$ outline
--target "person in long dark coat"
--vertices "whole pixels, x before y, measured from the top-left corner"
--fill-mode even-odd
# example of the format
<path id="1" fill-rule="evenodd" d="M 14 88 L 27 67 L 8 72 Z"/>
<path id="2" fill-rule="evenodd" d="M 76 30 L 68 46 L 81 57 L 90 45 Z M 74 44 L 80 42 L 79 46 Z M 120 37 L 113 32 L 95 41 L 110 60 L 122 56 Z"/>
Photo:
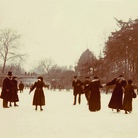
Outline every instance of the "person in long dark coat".
<path id="1" fill-rule="evenodd" d="M 91 94 L 90 92 L 89 106 L 89 110 L 93 112 L 99 111 L 101 108 L 101 99 L 100 92 L 100 88 L 102 88 L 102 86 L 98 77 L 96 76 L 95 76 L 93 81 L 91 82 L 90 86 Z"/>
<path id="2" fill-rule="evenodd" d="M 83 83 L 76 77 L 78 76 L 74 76 L 74 78 L 72 82 L 73 92 L 74 97 L 74 101 L 73 105 L 76 105 L 77 94 L 78 96 L 78 102 L 80 105 L 81 101 L 81 95 L 83 90 L 82 89 Z"/>
<path id="3" fill-rule="evenodd" d="M 84 87 L 84 91 L 87 102 L 88 103 L 89 103 L 90 93 L 90 84 L 91 82 L 89 77 L 86 77 L 84 82 L 83 83 Z"/>
<path id="4" fill-rule="evenodd" d="M 9 71 L 6 78 L 3 80 L 2 90 L 1 95 L 1 99 L 3 99 L 3 108 L 9 108 L 8 105 L 8 101 L 10 101 L 11 93 L 11 79 L 12 73 L 13 72 Z"/>
<path id="5" fill-rule="evenodd" d="M 8 106 L 12 106 L 11 102 L 12 103 L 13 102 L 15 107 L 19 106 L 15 103 L 19 101 L 18 92 L 18 88 L 17 77 L 15 76 L 13 77 L 12 78 L 11 88 L 11 92 L 10 105 Z"/>
<path id="6" fill-rule="evenodd" d="M 20 80 L 19 87 L 20 93 L 23 92 L 24 86 L 23 82 L 21 81 Z"/>
<path id="7" fill-rule="evenodd" d="M 43 110 L 42 107 L 43 106 L 45 105 L 45 97 L 43 89 L 43 87 L 47 87 L 47 86 L 43 81 L 43 77 L 39 76 L 38 79 L 38 81 L 34 83 L 30 89 L 29 95 L 31 92 L 32 91 L 35 89 L 35 91 L 33 99 L 33 105 L 35 105 L 35 110 L 37 110 L 37 106 L 41 106 L 40 107 L 41 112 Z"/>
<path id="8" fill-rule="evenodd" d="M 122 111 L 122 104 L 123 92 L 125 88 L 126 84 L 126 81 L 125 81 L 123 76 L 121 74 L 118 78 L 114 78 L 112 81 L 107 83 L 106 86 L 115 85 L 115 87 L 112 93 L 112 95 L 109 103 L 108 106 L 110 108 L 113 110 L 114 109 L 116 109 L 118 113 L 121 109 Z"/>
<path id="9" fill-rule="evenodd" d="M 125 114 L 128 114 L 128 112 L 131 113 L 132 109 L 132 98 L 133 100 L 132 95 L 134 92 L 134 86 L 132 84 L 132 80 L 128 80 L 128 84 L 126 85 L 124 95 L 123 106 L 123 110 L 125 110 Z"/>

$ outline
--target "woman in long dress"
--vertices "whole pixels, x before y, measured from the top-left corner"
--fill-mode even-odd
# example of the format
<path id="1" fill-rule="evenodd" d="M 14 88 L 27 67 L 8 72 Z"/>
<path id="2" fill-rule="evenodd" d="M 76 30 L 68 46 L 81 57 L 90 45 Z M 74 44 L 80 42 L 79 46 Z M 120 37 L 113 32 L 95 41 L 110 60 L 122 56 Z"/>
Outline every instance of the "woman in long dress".
<path id="1" fill-rule="evenodd" d="M 126 84 L 126 81 L 125 81 L 123 76 L 121 74 L 119 77 L 114 79 L 110 82 L 107 83 L 106 86 L 115 85 L 115 87 L 112 93 L 112 95 L 110 101 L 108 105 L 108 107 L 112 109 L 116 109 L 118 113 L 122 108 L 122 104 L 123 92 L 125 88 Z"/>
<path id="2" fill-rule="evenodd" d="M 131 113 L 132 109 L 132 98 L 133 100 L 132 95 L 134 92 L 134 86 L 132 84 L 132 80 L 128 80 L 128 84 L 126 85 L 124 95 L 123 106 L 123 110 L 125 110 L 125 114 L 129 113 L 127 112 Z"/>
<path id="3" fill-rule="evenodd" d="M 38 81 L 34 83 L 30 89 L 30 93 L 29 91 L 30 94 L 32 90 L 33 91 L 35 88 L 35 91 L 33 99 L 33 105 L 35 106 L 35 110 L 37 110 L 37 106 L 40 106 L 40 110 L 43 111 L 42 106 L 46 105 L 45 104 L 45 97 L 43 89 L 43 87 L 47 87 L 47 86 L 43 81 L 43 77 L 39 76 L 38 79 Z"/>
<path id="4" fill-rule="evenodd" d="M 101 109 L 101 101 L 100 90 L 98 89 L 102 88 L 102 86 L 98 77 L 96 76 L 95 76 L 93 81 L 91 82 L 90 86 L 91 94 L 90 92 L 89 106 L 89 110 L 93 112 L 98 111 Z"/>

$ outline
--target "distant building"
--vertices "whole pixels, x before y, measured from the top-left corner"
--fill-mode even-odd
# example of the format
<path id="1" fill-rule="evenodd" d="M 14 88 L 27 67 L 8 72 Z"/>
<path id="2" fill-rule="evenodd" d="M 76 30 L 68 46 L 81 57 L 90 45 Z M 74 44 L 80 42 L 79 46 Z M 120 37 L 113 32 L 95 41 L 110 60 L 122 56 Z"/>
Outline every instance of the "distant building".
<path id="1" fill-rule="evenodd" d="M 82 77 L 85 78 L 83 77 L 90 75 L 88 76 L 92 75 L 94 67 L 94 65 L 96 58 L 92 52 L 88 49 L 86 49 L 82 54 L 80 57 L 80 58 L 76 67 L 75 70 L 77 73 L 79 77 L 80 75 L 80 79 Z"/>

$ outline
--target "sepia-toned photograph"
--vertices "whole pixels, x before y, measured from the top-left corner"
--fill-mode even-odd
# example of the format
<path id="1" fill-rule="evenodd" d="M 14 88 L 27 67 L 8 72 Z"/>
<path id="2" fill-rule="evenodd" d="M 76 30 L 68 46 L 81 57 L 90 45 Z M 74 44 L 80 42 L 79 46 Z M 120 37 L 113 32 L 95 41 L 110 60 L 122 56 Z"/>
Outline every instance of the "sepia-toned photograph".
<path id="1" fill-rule="evenodd" d="M 138 0 L 0 0 L 0 131 L 0 137 L 3 138 L 138 138 L 138 64 Z"/>

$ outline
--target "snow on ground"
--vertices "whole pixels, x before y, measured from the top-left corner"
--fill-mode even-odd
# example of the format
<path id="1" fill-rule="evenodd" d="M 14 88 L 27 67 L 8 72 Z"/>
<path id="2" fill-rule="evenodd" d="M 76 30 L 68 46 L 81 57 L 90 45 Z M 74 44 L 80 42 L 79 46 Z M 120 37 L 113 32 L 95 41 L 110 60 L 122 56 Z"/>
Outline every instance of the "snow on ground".
<path id="1" fill-rule="evenodd" d="M 59 92 L 58 90 L 54 91 L 49 90 L 45 89 L 46 105 L 42 108 L 45 110 L 41 111 L 40 110 L 36 111 L 34 110 L 35 106 L 32 106 L 32 102 L 34 91 L 29 96 L 29 89 L 25 89 L 23 93 L 19 93 L 20 102 L 18 103 L 19 107 L 11 107 L 7 109 L 2 108 L 2 101 L 0 98 L 0 137 L 3 138 L 138 138 L 138 98 L 133 100 L 133 112 L 130 114 L 124 114 L 124 111 L 117 113 L 108 108 L 108 103 L 112 94 L 101 93 L 101 101 L 102 109 L 98 112 L 90 112 L 88 109 L 87 103 L 84 95 L 82 95 L 82 103 L 77 105 L 73 106 L 73 98 L 72 91 L 68 92 L 64 91 Z"/>

